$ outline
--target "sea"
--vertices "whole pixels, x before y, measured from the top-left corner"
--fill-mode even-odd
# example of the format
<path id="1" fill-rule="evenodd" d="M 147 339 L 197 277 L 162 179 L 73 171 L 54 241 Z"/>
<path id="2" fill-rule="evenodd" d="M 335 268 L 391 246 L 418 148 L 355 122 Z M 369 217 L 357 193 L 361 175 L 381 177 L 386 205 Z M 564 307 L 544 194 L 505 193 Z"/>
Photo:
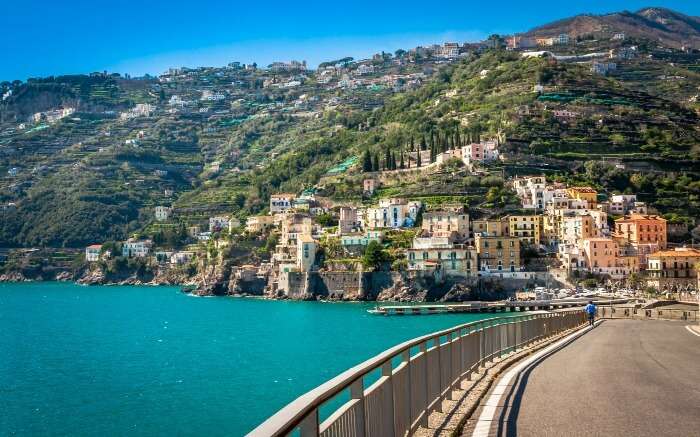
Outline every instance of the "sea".
<path id="1" fill-rule="evenodd" d="M 355 365 L 404 340 L 489 316 L 485 314 L 448 314 L 424 316 L 381 316 L 368 313 L 375 303 L 342 303 L 283 301 L 227 297 L 195 297 L 182 292 L 178 287 L 128 286 L 85 286 L 60 282 L 37 283 L 0 283 L 0 435 L 37 436 L 160 436 L 242 436 L 298 396 Z"/>

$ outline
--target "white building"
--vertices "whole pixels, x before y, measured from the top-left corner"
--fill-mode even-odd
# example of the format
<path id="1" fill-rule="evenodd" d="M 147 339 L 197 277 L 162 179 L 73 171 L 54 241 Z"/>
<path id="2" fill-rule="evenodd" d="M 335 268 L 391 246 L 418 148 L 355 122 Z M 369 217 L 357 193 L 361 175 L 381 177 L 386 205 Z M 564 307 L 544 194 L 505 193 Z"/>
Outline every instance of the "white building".
<path id="1" fill-rule="evenodd" d="M 366 225 L 368 229 L 411 227 L 415 224 L 418 214 L 422 207 L 421 202 L 407 202 L 406 200 L 397 198 L 381 199 L 378 207 L 367 209 Z"/>
<path id="2" fill-rule="evenodd" d="M 162 206 L 156 206 L 155 209 L 155 219 L 158 221 L 165 221 L 169 218 L 171 213 L 171 209 L 170 207 Z"/>
<path id="3" fill-rule="evenodd" d="M 170 257 L 170 263 L 176 265 L 186 264 L 191 261 L 194 257 L 194 252 L 188 251 L 179 251 L 173 253 Z"/>
<path id="4" fill-rule="evenodd" d="M 607 75 L 610 71 L 615 71 L 617 66 L 616 63 L 612 62 L 604 63 L 606 62 L 596 62 L 598 61 L 592 63 L 591 68 L 591 72 L 602 75 Z"/>
<path id="5" fill-rule="evenodd" d="M 300 271 L 305 272 L 311 271 L 315 263 L 316 249 L 316 243 L 312 237 L 308 235 L 302 234 L 297 238 L 297 250 L 296 259 L 297 267 Z"/>
<path id="6" fill-rule="evenodd" d="M 228 216 L 218 216 L 209 218 L 209 232 L 219 232 L 225 229 L 229 229 L 230 217 Z"/>
<path id="7" fill-rule="evenodd" d="M 95 245 L 91 245 L 85 248 L 85 257 L 87 262 L 94 262 L 99 261 L 100 254 L 102 245 L 96 244 Z"/>
<path id="8" fill-rule="evenodd" d="M 296 194 L 286 193 L 280 193 L 271 195 L 270 200 L 270 214 L 280 213 L 288 210 L 293 207 L 293 203 L 296 198 Z"/>
<path id="9" fill-rule="evenodd" d="M 122 256 L 127 257 L 135 257 L 142 258 L 147 256 L 152 246 L 152 240 L 138 240 L 131 238 L 122 244 Z"/>

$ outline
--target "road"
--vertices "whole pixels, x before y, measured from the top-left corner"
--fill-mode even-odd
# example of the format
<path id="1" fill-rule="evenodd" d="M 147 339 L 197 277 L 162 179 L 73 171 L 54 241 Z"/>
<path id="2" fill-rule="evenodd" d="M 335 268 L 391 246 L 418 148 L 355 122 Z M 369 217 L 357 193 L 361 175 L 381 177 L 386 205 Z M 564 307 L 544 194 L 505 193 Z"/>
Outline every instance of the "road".
<path id="1" fill-rule="evenodd" d="M 487 403 L 499 406 L 487 435 L 513 436 L 700 436 L 700 338 L 685 329 L 687 323 L 659 321 L 607 320 L 560 350 L 526 368 L 502 396 L 487 396 L 472 418 L 479 418 L 479 413 Z M 463 435 L 472 436 L 475 424 L 471 420 Z"/>

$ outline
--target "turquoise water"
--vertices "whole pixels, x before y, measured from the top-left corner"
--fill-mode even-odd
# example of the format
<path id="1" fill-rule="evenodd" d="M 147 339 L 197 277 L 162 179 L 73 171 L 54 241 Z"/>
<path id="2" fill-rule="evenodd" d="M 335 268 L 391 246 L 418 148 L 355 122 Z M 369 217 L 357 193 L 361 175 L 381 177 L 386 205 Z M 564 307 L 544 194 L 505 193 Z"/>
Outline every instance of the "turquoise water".
<path id="1" fill-rule="evenodd" d="M 178 435 L 237 436 L 247 432 L 294 398 L 356 364 L 403 340 L 481 318 L 487 315 L 449 315 L 386 317 L 367 314 L 370 304 L 271 301 L 235 298 L 202 298 L 187 296 L 174 287 L 86 287 L 63 283 L 0 284 L 0 435 Z"/>

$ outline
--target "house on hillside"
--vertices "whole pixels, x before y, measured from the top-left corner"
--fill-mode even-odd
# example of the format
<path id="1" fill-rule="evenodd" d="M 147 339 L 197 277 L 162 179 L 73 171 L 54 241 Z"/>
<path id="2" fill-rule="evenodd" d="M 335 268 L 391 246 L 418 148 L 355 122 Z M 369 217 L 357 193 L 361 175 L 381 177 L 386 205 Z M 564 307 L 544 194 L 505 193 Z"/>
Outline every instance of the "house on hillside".
<path id="1" fill-rule="evenodd" d="M 94 245 L 87 246 L 85 250 L 85 257 L 87 262 L 94 262 L 99 261 L 102 245 L 98 244 L 94 244 Z"/>

